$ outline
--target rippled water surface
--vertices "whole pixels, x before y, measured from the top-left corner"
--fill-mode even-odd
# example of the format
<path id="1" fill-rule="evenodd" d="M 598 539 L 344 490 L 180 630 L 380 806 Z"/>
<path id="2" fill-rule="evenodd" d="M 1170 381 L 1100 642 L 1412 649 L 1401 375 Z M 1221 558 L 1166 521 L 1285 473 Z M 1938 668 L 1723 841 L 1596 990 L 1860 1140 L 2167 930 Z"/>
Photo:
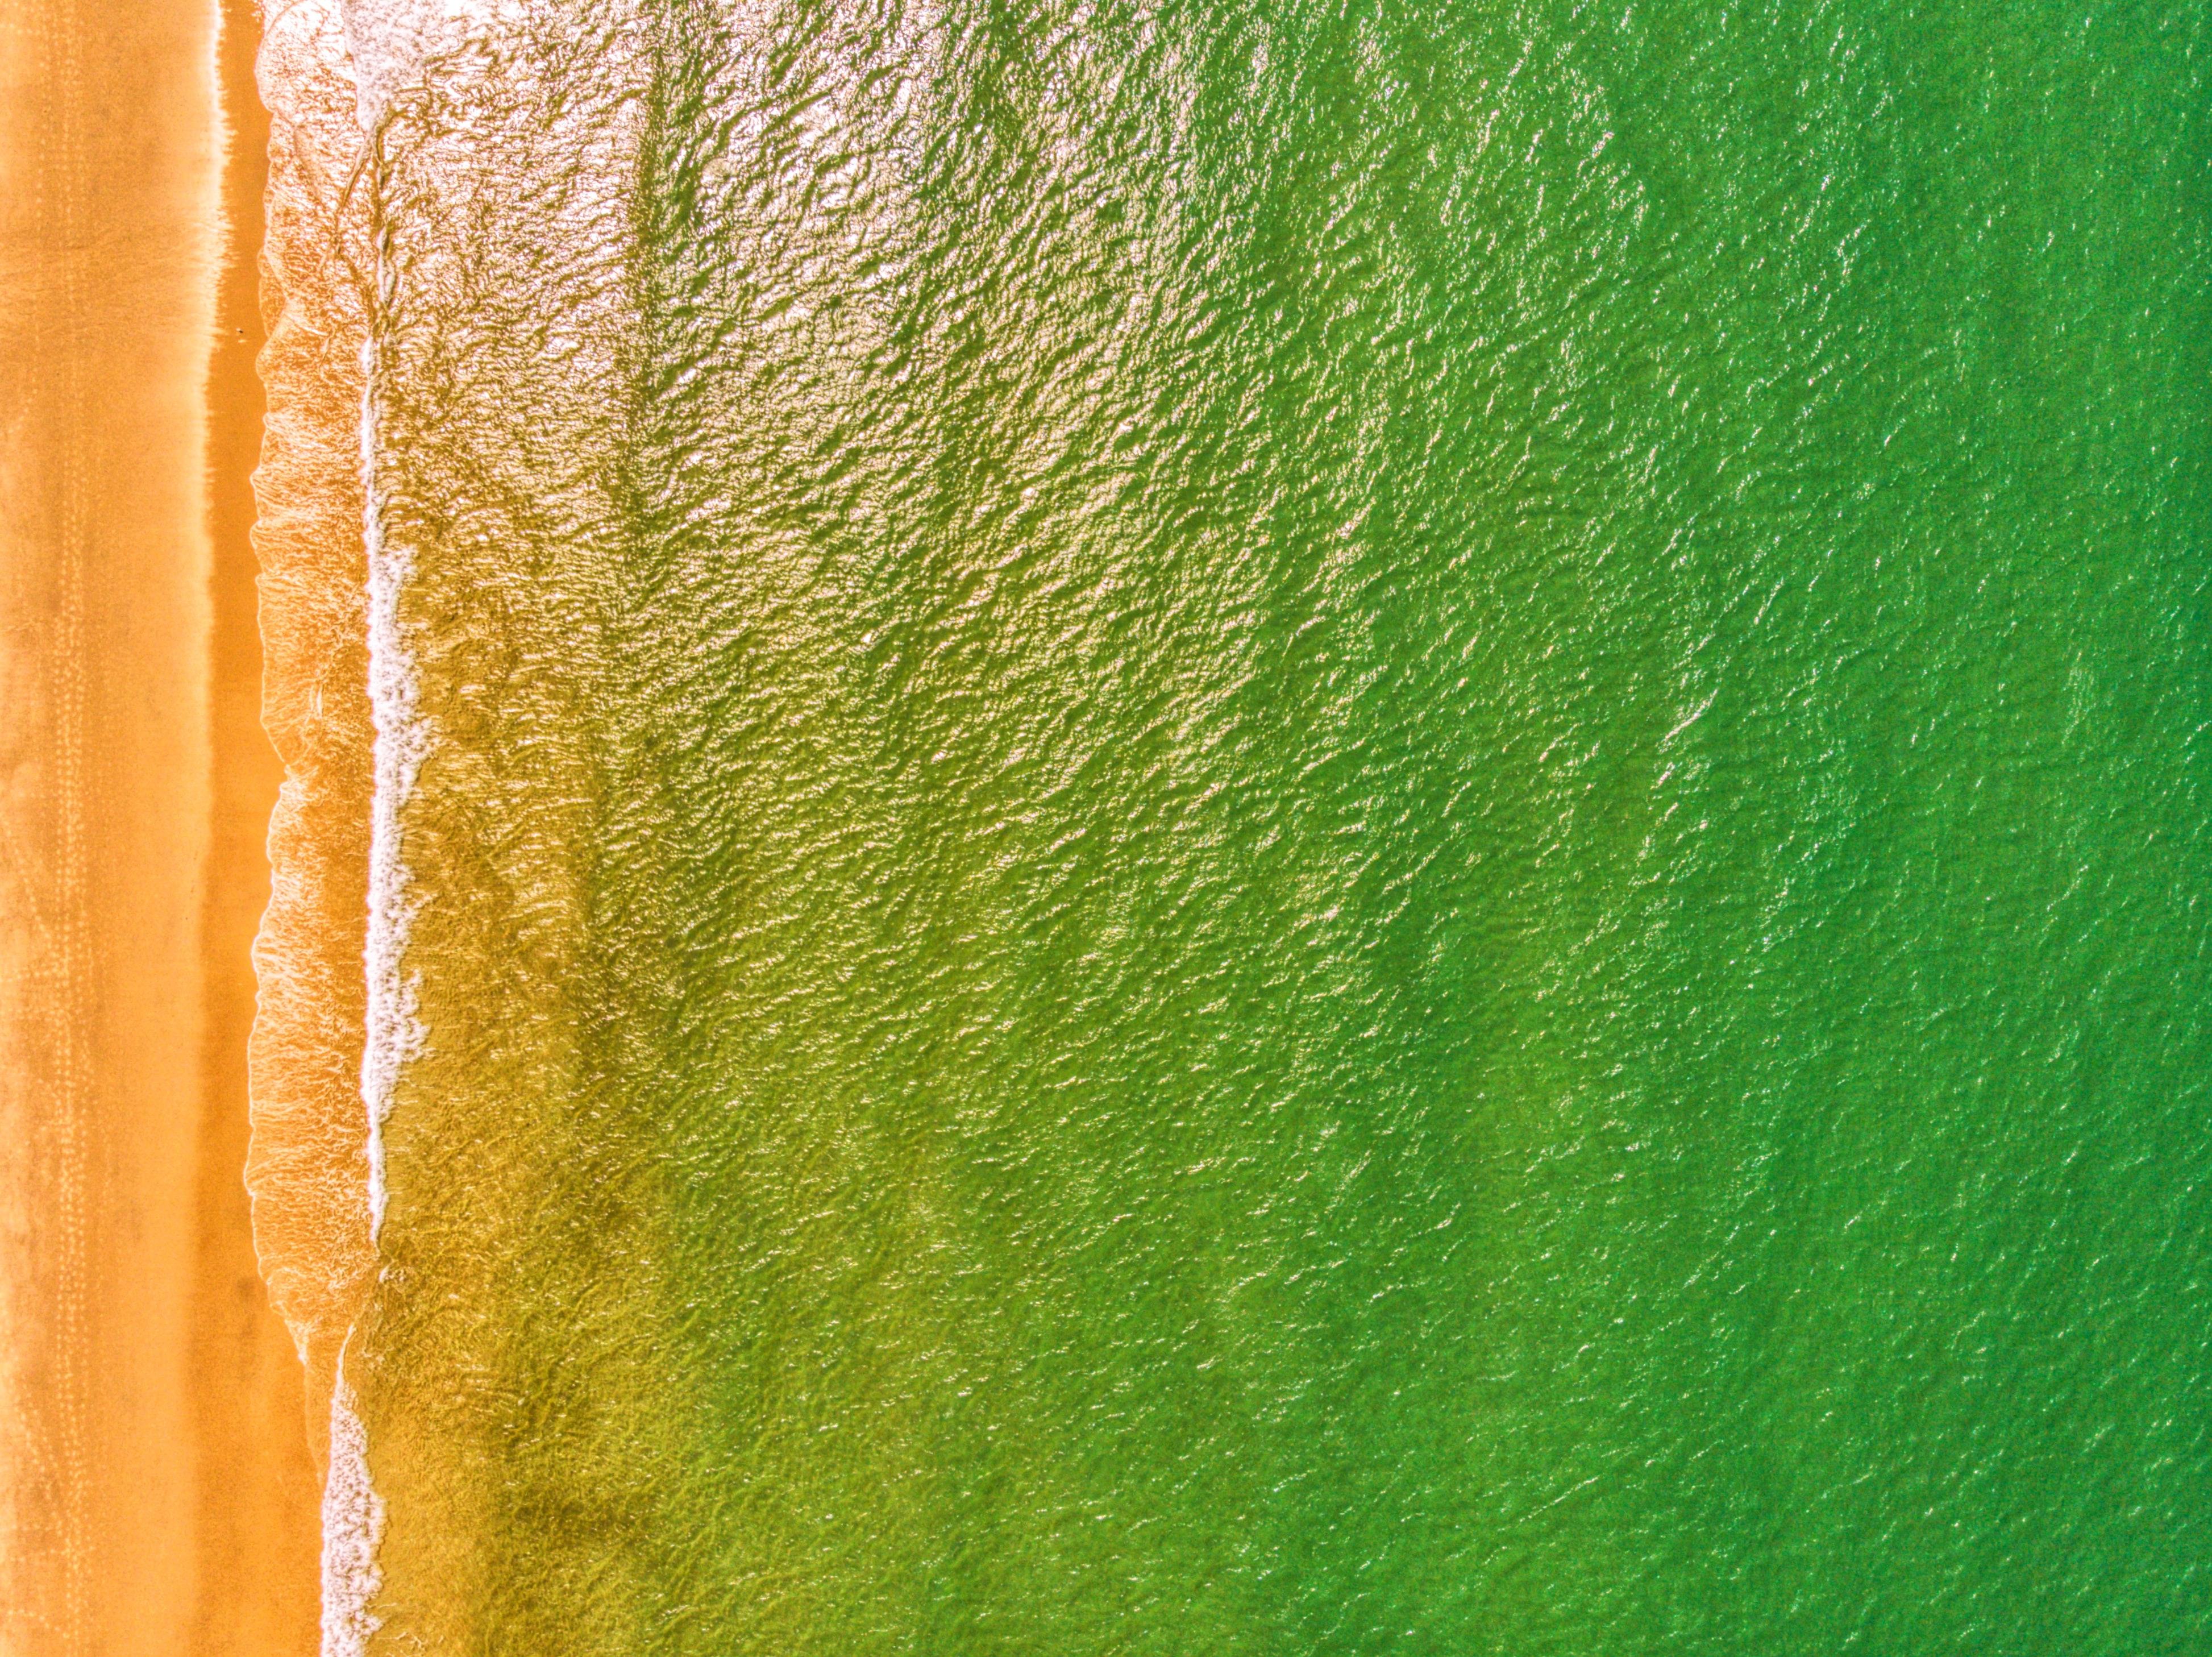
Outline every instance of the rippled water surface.
<path id="1" fill-rule="evenodd" d="M 428 746 L 399 812 L 411 1032 L 383 1136 L 391 1195 L 376 1305 L 348 1357 L 386 1509 L 380 1649 L 499 1653 L 1092 1654 L 2194 1654 L 2212 1648 L 2212 15 L 2200 1 L 1566 4 L 578 3 L 484 8 L 392 86 L 376 140 L 372 496 Z"/>

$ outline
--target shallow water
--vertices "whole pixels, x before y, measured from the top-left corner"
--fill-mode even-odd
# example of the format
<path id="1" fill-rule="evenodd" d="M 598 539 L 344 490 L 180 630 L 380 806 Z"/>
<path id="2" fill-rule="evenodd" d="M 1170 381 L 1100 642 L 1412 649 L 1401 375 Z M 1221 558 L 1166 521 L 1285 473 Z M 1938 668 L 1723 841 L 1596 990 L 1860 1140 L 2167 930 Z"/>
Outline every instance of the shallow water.
<path id="1" fill-rule="evenodd" d="M 586 1653 L 2185 1653 L 2212 1641 L 2207 953 L 2212 16 L 2199 4 L 1458 7 L 767 4 L 512 6 L 430 29 L 421 64 L 368 74 L 378 293 L 370 360 L 372 564 L 391 581 L 379 783 L 392 838 L 369 1021 L 388 1196 L 376 1300 L 346 1357 L 384 1504 L 380 1648 Z"/>

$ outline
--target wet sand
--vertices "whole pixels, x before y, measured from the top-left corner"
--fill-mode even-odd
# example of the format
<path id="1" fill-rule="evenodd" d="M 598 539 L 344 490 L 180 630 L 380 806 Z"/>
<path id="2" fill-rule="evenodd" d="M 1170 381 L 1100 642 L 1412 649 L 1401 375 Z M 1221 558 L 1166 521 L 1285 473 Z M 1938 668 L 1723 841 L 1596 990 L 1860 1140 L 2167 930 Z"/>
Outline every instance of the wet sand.
<path id="1" fill-rule="evenodd" d="M 299 1364 L 255 1273 L 244 1191 L 246 1035 L 254 1004 L 248 947 L 269 885 L 261 845 L 277 771 L 260 729 L 248 471 L 259 439 L 252 251 L 258 240 L 259 135 L 252 119 L 250 8 L 233 4 L 219 41 L 216 9 L 154 0 L 0 0 L 0 1652 L 20 1654 L 308 1653 L 315 1648 L 316 1479 L 307 1447 Z M 218 109 L 224 95 L 243 115 L 228 160 Z"/>

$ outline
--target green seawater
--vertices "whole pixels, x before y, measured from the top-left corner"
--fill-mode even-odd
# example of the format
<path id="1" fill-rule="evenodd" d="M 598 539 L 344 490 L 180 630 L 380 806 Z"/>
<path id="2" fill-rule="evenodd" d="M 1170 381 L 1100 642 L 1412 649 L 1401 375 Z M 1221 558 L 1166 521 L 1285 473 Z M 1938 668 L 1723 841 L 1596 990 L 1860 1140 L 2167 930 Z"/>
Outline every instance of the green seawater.
<path id="1" fill-rule="evenodd" d="M 416 1039 L 384 1129 L 392 1192 L 377 1305 L 348 1355 L 385 1503 L 380 1652 L 1010 1657 L 1911 1654 L 2197 1657 L 2212 1649 L 2212 18 L 2205 0 L 1112 3 L 1080 0 L 544 0 L 477 19 L 402 88 L 378 129 L 372 475 L 428 748 L 399 810 Z"/>

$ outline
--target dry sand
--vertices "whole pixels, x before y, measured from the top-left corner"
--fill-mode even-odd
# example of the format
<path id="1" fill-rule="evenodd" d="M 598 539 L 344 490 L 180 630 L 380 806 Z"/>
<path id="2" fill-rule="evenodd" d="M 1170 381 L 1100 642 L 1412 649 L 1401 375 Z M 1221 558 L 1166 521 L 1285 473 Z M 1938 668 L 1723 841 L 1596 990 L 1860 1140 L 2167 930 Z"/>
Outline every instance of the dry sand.
<path id="1" fill-rule="evenodd" d="M 244 1193 L 246 1034 L 253 1003 L 247 947 L 269 884 L 260 846 L 277 771 L 257 721 L 258 673 L 246 477 L 259 432 L 252 253 L 258 240 L 259 142 L 250 80 L 252 15 L 232 0 L 220 42 L 215 0 L 0 0 L 0 1654 L 309 1653 L 315 1648 L 315 1477 L 307 1448 L 300 1368 L 254 1270 Z M 240 139 L 226 162 L 219 112 L 228 94 Z"/>

